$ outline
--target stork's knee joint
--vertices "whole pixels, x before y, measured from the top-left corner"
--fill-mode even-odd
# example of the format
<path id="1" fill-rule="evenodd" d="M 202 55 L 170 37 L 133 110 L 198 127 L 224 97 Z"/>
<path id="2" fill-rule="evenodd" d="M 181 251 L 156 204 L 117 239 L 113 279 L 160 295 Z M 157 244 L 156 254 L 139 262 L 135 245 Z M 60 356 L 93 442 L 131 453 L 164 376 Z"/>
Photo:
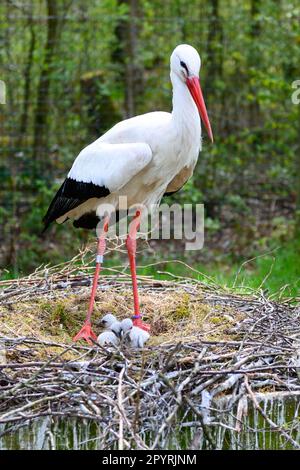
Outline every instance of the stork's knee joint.
<path id="1" fill-rule="evenodd" d="M 133 253 L 137 252 L 136 251 L 136 239 L 131 238 L 133 237 L 128 236 L 126 242 L 126 244 L 128 252 Z"/>

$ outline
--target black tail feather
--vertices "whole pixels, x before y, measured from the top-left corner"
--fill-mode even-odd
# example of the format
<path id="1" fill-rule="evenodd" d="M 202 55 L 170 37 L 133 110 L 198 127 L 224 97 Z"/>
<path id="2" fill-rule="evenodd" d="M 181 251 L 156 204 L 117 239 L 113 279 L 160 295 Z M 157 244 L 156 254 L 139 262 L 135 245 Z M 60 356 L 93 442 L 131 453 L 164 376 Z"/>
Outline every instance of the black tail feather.
<path id="1" fill-rule="evenodd" d="M 111 193 L 105 186 L 98 186 L 93 183 L 78 182 L 70 178 L 67 178 L 59 189 L 52 201 L 44 218 L 43 219 L 45 226 L 42 233 L 44 233 L 52 222 L 92 198 L 100 198 L 105 197 Z"/>

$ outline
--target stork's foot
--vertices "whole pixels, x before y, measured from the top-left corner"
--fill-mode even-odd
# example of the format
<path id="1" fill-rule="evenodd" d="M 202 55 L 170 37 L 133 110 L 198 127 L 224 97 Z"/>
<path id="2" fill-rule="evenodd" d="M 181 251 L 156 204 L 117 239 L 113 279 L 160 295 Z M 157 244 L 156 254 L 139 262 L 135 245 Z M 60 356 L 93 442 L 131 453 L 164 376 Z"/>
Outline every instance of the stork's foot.
<path id="1" fill-rule="evenodd" d="M 97 340 L 97 336 L 95 334 L 92 330 L 91 325 L 90 323 L 84 323 L 83 327 L 81 329 L 78 333 L 73 339 L 74 342 L 82 339 L 86 340 L 89 345 L 93 345 L 93 344 L 92 340 L 96 341 Z"/>
<path id="2" fill-rule="evenodd" d="M 147 332 L 150 332 L 151 326 L 147 324 L 142 321 L 141 317 L 137 318 L 133 317 L 133 325 Z"/>

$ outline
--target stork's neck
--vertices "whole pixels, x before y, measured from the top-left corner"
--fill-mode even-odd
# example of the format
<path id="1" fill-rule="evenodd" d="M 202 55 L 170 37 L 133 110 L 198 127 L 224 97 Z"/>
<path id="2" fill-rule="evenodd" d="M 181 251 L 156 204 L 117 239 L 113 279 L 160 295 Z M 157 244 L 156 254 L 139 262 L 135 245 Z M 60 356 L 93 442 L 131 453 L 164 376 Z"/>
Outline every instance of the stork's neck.
<path id="1" fill-rule="evenodd" d="M 201 129 L 200 118 L 198 110 L 186 85 L 177 75 L 171 72 L 171 80 L 173 87 L 173 101 L 172 119 L 177 128 L 181 131 L 193 134 L 194 139 L 198 136 L 200 141 L 201 135 Z"/>

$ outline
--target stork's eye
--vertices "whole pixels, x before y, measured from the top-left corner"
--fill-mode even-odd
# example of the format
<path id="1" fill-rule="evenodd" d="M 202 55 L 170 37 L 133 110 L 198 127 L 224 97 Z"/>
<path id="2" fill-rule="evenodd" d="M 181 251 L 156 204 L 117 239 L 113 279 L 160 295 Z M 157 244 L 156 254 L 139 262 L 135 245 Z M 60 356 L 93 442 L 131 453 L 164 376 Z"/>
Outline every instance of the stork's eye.
<path id="1" fill-rule="evenodd" d="M 185 69 L 187 74 L 188 76 L 189 74 L 189 73 L 187 65 L 186 66 L 185 62 L 181 61 L 180 62 L 181 67 Z"/>

